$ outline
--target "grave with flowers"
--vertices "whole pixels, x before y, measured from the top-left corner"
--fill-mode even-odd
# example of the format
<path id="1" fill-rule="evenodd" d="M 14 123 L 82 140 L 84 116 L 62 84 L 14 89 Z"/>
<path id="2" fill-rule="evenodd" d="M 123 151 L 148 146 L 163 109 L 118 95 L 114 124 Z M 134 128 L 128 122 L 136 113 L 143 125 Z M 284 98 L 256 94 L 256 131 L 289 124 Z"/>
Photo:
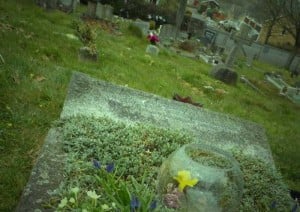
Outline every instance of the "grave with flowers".
<path id="1" fill-rule="evenodd" d="M 82 73 L 75 72 L 72 77 L 68 92 L 60 118 L 49 132 L 42 150 L 21 199 L 17 211 L 167 211 L 265 211 L 274 210 L 283 211 L 290 210 L 293 206 L 286 187 L 275 167 L 263 128 L 257 124 L 190 105 L 121 86 L 94 79 Z"/>

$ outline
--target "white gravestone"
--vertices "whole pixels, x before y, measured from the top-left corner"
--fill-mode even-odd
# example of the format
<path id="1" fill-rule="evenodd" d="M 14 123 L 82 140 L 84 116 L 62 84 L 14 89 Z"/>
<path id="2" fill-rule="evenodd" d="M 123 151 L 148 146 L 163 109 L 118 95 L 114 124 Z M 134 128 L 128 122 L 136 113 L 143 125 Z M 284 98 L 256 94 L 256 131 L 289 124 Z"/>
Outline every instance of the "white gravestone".
<path id="1" fill-rule="evenodd" d="M 157 46 L 149 44 L 146 49 L 146 53 L 153 55 L 158 55 L 159 53 L 159 48 Z"/>

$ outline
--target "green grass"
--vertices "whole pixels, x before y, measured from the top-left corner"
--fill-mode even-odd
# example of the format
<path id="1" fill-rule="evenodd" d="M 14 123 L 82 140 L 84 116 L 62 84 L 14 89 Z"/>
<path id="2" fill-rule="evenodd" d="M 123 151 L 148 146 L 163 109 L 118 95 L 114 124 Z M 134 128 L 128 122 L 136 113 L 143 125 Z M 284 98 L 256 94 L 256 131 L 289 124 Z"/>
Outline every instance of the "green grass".
<path id="1" fill-rule="evenodd" d="M 70 39 L 62 34 L 75 33 L 71 23 L 78 20 L 85 8 L 80 7 L 76 14 L 69 15 L 58 11 L 45 11 L 35 6 L 32 0 L 0 1 L 0 53 L 6 62 L 0 66 L 0 211 L 10 211 L 14 209 L 25 185 L 51 123 L 59 118 L 67 90 L 68 83 L 73 70 L 89 74 L 94 77 L 159 95 L 170 99 L 174 93 L 192 97 L 194 101 L 203 103 L 205 108 L 212 110 L 235 115 L 258 123 L 265 127 L 276 165 L 281 171 L 287 184 L 294 189 L 300 190 L 300 136 L 299 129 L 300 123 L 299 108 L 286 99 L 278 95 L 278 91 L 263 80 L 263 71 L 277 71 L 282 73 L 288 82 L 293 83 L 286 71 L 258 62 L 253 63 L 257 70 L 249 68 L 239 61 L 236 71 L 246 76 L 258 86 L 266 96 L 262 96 L 242 83 L 238 83 L 236 87 L 228 86 L 211 78 L 208 74 L 211 67 L 201 62 L 181 57 L 163 50 L 158 57 L 145 55 L 146 39 L 136 37 L 127 28 L 128 24 L 122 23 L 118 24 L 123 35 L 111 33 L 103 28 L 100 24 L 94 23 L 98 34 L 96 44 L 99 51 L 99 62 L 83 62 L 78 60 L 77 52 L 82 45 L 79 41 Z M 207 91 L 203 86 L 207 85 L 225 90 L 225 94 Z M 41 80 L 41 76 L 46 79 Z"/>

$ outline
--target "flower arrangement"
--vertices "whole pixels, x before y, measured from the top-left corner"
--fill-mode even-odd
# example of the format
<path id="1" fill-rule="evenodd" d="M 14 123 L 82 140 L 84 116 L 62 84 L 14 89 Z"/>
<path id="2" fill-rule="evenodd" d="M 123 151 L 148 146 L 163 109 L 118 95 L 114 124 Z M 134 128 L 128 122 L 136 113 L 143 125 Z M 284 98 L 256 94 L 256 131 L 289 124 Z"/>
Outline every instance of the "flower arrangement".
<path id="1" fill-rule="evenodd" d="M 147 37 L 150 42 L 152 45 L 156 45 L 157 42 L 159 42 L 159 37 L 154 33 L 152 32 L 151 31 Z"/>

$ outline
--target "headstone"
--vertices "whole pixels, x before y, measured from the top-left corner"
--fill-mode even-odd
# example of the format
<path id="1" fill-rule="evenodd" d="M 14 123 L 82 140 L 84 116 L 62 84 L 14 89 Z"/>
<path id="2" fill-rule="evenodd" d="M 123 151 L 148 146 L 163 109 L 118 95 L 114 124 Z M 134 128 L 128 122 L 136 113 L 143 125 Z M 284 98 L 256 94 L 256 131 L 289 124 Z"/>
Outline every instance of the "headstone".
<path id="1" fill-rule="evenodd" d="M 230 51 L 229 55 L 227 56 L 225 64 L 229 67 L 231 67 L 229 68 L 233 67 L 237 54 L 241 47 L 239 43 L 236 43 L 232 48 Z"/>
<path id="2" fill-rule="evenodd" d="M 161 40 L 164 41 L 173 40 L 175 38 L 176 34 L 176 27 L 170 24 L 164 24 L 161 29 L 160 32 L 159 37 L 160 35 Z"/>
<path id="3" fill-rule="evenodd" d="M 240 31 L 235 35 L 233 35 L 234 43 L 234 45 L 230 51 L 230 52 L 226 60 L 226 62 L 225 64 L 229 67 L 233 67 L 235 60 L 237 56 L 238 51 L 242 50 L 245 55 L 245 53 L 242 45 L 245 44 L 249 44 L 250 41 L 249 36 L 249 32 L 251 31 L 251 27 L 247 24 L 245 23 L 241 23 L 240 27 Z"/>
<path id="4" fill-rule="evenodd" d="M 230 68 L 224 65 L 218 65 L 214 66 L 211 72 L 211 74 L 214 78 L 223 82 L 230 85 L 236 85 L 238 77 L 237 73 Z"/>
<path id="5" fill-rule="evenodd" d="M 212 44 L 214 41 L 216 37 L 216 32 L 214 30 L 206 29 L 204 32 L 204 37 L 207 41 L 208 43 Z"/>
<path id="6" fill-rule="evenodd" d="M 249 38 L 249 34 L 252 29 L 251 26 L 250 26 L 247 24 L 242 22 L 240 25 L 240 30 L 237 35 L 245 39 L 248 39 Z"/>
<path id="7" fill-rule="evenodd" d="M 84 60 L 97 61 L 98 59 L 98 53 L 94 52 L 93 51 L 90 47 L 83 46 L 85 47 L 81 47 L 79 50 L 79 58 L 80 60 Z"/>
<path id="8" fill-rule="evenodd" d="M 36 3 L 40 6 L 46 9 L 56 9 L 57 5 L 57 0 L 37 0 Z"/>
<path id="9" fill-rule="evenodd" d="M 61 10 L 68 12 L 74 12 L 76 8 L 77 4 L 77 0 L 58 0 L 58 5 Z"/>
<path id="10" fill-rule="evenodd" d="M 104 5 L 104 19 L 110 21 L 112 21 L 113 17 L 113 7 L 110 5 L 106 5 L 108 4 Z"/>
<path id="11" fill-rule="evenodd" d="M 138 27 L 139 28 L 140 28 L 144 35 L 147 35 L 150 28 L 150 23 L 148 22 L 137 19 L 137 20 L 133 22 L 133 25 Z"/>
<path id="12" fill-rule="evenodd" d="M 246 65 L 249 67 L 252 67 L 252 64 L 254 60 L 257 55 L 257 54 L 258 53 L 249 51 L 247 55 L 247 61 Z"/>
<path id="13" fill-rule="evenodd" d="M 88 1 L 88 3 L 86 15 L 92 18 L 95 18 L 96 16 L 97 3 L 90 1 Z"/>
<path id="14" fill-rule="evenodd" d="M 98 2 L 96 6 L 96 10 L 95 14 L 96 18 L 105 20 L 110 21 L 112 21 L 113 17 L 113 7 L 110 5 L 104 4 L 106 5 L 104 5 L 99 2 Z"/>
<path id="15" fill-rule="evenodd" d="M 98 2 L 96 6 L 96 9 L 95 14 L 96 18 L 100 19 L 104 19 L 105 17 L 105 9 L 104 5 Z"/>
<path id="16" fill-rule="evenodd" d="M 146 49 L 146 53 L 153 55 L 158 55 L 159 53 L 159 48 L 157 46 L 149 44 Z"/>

